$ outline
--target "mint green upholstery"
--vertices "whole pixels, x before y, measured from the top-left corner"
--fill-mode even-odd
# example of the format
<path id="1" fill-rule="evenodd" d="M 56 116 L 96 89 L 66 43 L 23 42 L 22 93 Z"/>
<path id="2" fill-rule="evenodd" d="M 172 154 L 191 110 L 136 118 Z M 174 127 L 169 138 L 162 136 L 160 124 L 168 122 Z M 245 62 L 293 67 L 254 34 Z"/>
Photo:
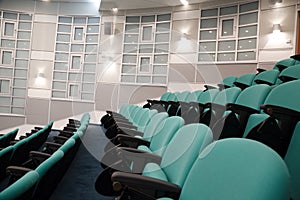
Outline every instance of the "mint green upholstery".
<path id="1" fill-rule="evenodd" d="M 275 64 L 273 69 L 279 69 L 278 65 L 283 65 L 281 66 L 289 67 L 295 65 L 300 64 L 300 63 L 299 61 L 292 58 L 287 58 L 289 59 L 284 59 L 279 61 L 276 63 Z"/>
<path id="2" fill-rule="evenodd" d="M 236 76 L 229 76 L 225 77 L 222 81 L 222 84 L 226 87 L 224 88 L 229 87 L 233 87 L 234 86 L 234 82 L 238 79 L 237 78 Z"/>
<path id="3" fill-rule="evenodd" d="M 2 148 L 6 147 L 10 145 L 10 141 L 13 141 L 15 138 L 19 130 L 18 128 L 16 129 L 15 129 L 1 136 L 0 137 L 0 148 Z"/>
<path id="4" fill-rule="evenodd" d="M 34 188 L 37 183 L 39 178 L 39 174 L 35 171 L 31 171 L 27 173 L 18 180 L 11 185 L 0 193 L 0 200 L 7 200 L 26 199 L 30 199 L 32 196 L 34 189 Z"/>
<path id="5" fill-rule="evenodd" d="M 142 145 L 138 147 L 138 149 L 154 153 L 158 155 L 163 155 L 164 152 L 166 147 L 169 143 L 178 129 L 184 125 L 184 121 L 181 117 L 175 116 L 167 118 L 163 121 L 163 122 L 159 124 L 155 131 L 155 134 L 152 135 L 151 142 L 149 147 L 145 146 Z"/>
<path id="6" fill-rule="evenodd" d="M 183 102 L 187 102 L 187 100 L 188 96 L 192 93 L 188 91 L 185 91 L 180 93 L 177 95 L 177 100 Z"/>
<path id="7" fill-rule="evenodd" d="M 238 78 L 237 79 L 234 84 L 237 85 L 237 83 L 243 84 L 243 85 L 247 86 L 251 86 L 254 79 L 256 75 L 257 74 L 245 74 L 243 75 Z"/>
<path id="8" fill-rule="evenodd" d="M 138 124 L 138 129 L 136 130 L 143 132 L 144 132 L 144 130 L 147 125 L 153 116 L 158 113 L 158 111 L 154 109 L 155 110 L 151 110 L 147 108 L 144 108 L 145 112 L 141 117 L 140 120 L 139 119 L 137 126 Z"/>
<path id="9" fill-rule="evenodd" d="M 285 69 L 279 74 L 279 78 L 282 79 L 298 79 L 296 80 L 300 79 L 300 64 L 299 64 L 297 65 L 296 65 L 289 67 Z"/>
<path id="10" fill-rule="evenodd" d="M 286 163 L 289 170 L 291 176 L 290 178 L 291 184 L 291 188 L 290 190 L 291 194 L 291 198 L 295 200 L 300 198 L 300 189 L 299 191 L 300 185 L 300 158 L 299 154 L 300 150 L 300 122 L 298 122 L 295 128 L 288 150 L 284 159 Z"/>
<path id="11" fill-rule="evenodd" d="M 232 87 L 221 91 L 217 94 L 215 98 L 212 102 L 220 105 L 224 105 L 224 106 L 228 103 L 234 103 L 236 100 L 241 91 L 241 89 L 237 87 Z"/>
<path id="12" fill-rule="evenodd" d="M 256 75 L 256 77 L 254 79 L 254 83 L 257 84 L 265 84 L 272 85 L 276 84 L 278 76 L 280 72 L 279 71 L 274 69 L 275 70 L 270 70 L 264 71 Z"/>
<path id="13" fill-rule="evenodd" d="M 160 100 L 164 101 L 168 101 L 168 98 L 171 93 L 170 92 L 166 92 L 161 96 Z"/>
<path id="14" fill-rule="evenodd" d="M 249 118 L 243 135 L 244 138 L 247 137 L 248 134 L 251 130 L 253 128 L 264 121 L 265 120 L 270 116 L 266 114 L 251 114 Z"/>
<path id="15" fill-rule="evenodd" d="M 48 199 L 54 190 L 57 185 L 57 184 L 61 177 L 61 164 L 63 160 L 64 154 L 61 150 L 57 150 L 46 160 L 35 169 L 35 170 L 39 175 L 39 179 L 34 194 L 34 199 Z"/>
<path id="16" fill-rule="evenodd" d="M 210 143 L 212 142 L 212 134 L 210 129 L 206 125 L 198 123 L 199 124 L 192 124 L 186 125 L 179 129 L 168 145 L 164 154 L 161 161 L 160 168 L 157 164 L 151 163 L 147 164 L 144 169 L 143 174 L 145 176 L 156 178 L 170 182 L 180 186 L 182 186 L 186 177 L 189 172 L 191 167 L 201 151 Z"/>
<path id="17" fill-rule="evenodd" d="M 205 104 L 209 102 L 212 102 L 216 96 L 219 92 L 219 90 L 217 89 L 210 89 L 208 90 L 207 90 L 201 93 L 202 94 L 198 97 L 197 102 L 202 103 L 200 104 Z"/>
<path id="18" fill-rule="evenodd" d="M 260 110 L 260 104 L 261 106 L 264 102 L 271 89 L 271 87 L 267 85 L 263 84 L 259 84 L 261 85 L 254 85 L 243 90 L 237 98 L 235 104 L 236 104 L 248 107 L 254 109 L 258 111 Z"/>
<path id="19" fill-rule="evenodd" d="M 289 200 L 289 172 L 284 162 L 276 152 L 261 143 L 251 140 L 235 138 L 229 138 L 215 142 L 206 147 L 201 153 L 199 157 L 195 162 L 188 175 L 181 191 L 180 200 L 197 200 L 201 199 L 210 200 L 255 200 Z"/>
<path id="20" fill-rule="evenodd" d="M 300 92 L 298 92 L 300 87 L 300 80 L 294 80 L 296 81 L 291 81 L 280 85 L 273 89 L 269 94 L 266 99 L 264 104 L 269 105 L 279 106 L 285 108 L 286 108 L 300 112 L 300 105 L 299 101 L 300 97 Z"/>
<path id="21" fill-rule="evenodd" d="M 150 121 L 146 127 L 144 131 L 143 138 L 144 139 L 150 141 L 158 126 L 162 121 L 168 117 L 168 113 L 164 112 L 160 112 L 162 113 L 158 113 L 153 116 Z"/>
<path id="22" fill-rule="evenodd" d="M 170 93 L 170 94 L 166 100 L 167 101 L 178 101 L 177 97 L 175 93 Z"/>
<path id="23" fill-rule="evenodd" d="M 200 92 L 201 93 L 203 92 L 199 90 L 197 91 L 192 92 L 187 96 L 186 101 L 187 102 L 197 102 L 197 100 Z"/>

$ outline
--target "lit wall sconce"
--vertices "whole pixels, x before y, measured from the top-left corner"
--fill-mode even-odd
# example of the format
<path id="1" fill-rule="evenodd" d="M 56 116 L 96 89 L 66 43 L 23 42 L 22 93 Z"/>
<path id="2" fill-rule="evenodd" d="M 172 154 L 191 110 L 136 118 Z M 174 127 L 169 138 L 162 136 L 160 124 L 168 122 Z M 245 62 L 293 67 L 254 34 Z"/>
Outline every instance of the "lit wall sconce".
<path id="1" fill-rule="evenodd" d="M 280 24 L 273 24 L 273 33 L 280 33 L 281 32 L 281 28 Z"/>
<path id="2" fill-rule="evenodd" d="M 36 77 L 35 82 L 37 85 L 41 85 L 40 86 L 45 84 L 46 80 L 45 74 L 41 72 L 39 72 Z"/>

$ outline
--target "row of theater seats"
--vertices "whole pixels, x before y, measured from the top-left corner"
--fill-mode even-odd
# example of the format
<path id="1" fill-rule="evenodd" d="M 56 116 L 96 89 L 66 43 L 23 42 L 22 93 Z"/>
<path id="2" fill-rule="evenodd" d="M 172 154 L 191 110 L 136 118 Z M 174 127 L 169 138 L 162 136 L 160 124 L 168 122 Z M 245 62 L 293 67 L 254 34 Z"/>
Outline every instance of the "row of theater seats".
<path id="1" fill-rule="evenodd" d="M 238 84 L 233 84 L 229 87 L 224 87 L 225 78 L 220 89 L 209 88 L 205 91 L 185 92 L 175 94 L 167 93 L 162 96 L 162 100 L 171 94 L 173 100 L 158 103 L 167 110 L 155 105 L 149 109 L 127 104 L 123 105 L 118 113 L 109 111 L 100 121 L 107 130 L 105 134 L 110 140 L 105 149 L 106 153 L 101 162 L 105 170 L 101 172 L 95 184 L 96 190 L 103 195 L 114 195 L 121 199 L 154 199 L 166 197 L 179 199 L 300 199 L 300 193 L 298 189 L 300 185 L 300 134 L 300 106 L 299 102 L 300 96 L 297 91 L 300 87 L 299 72 L 300 66 L 297 60 L 291 58 L 277 63 L 273 70 L 265 71 L 253 76 L 252 82 L 246 87 L 238 87 Z M 266 81 L 257 81 L 253 84 L 254 79 L 258 80 L 266 74 L 273 74 L 273 84 L 266 84 Z M 180 102 L 180 113 L 178 109 L 170 115 L 169 109 L 175 105 L 174 100 Z M 190 118 L 185 118 L 185 114 L 193 106 L 197 113 Z M 209 100 L 201 103 L 196 101 L 196 106 L 189 102 L 195 101 L 195 96 L 200 99 L 206 96 Z"/>
<path id="2" fill-rule="evenodd" d="M 10 143 L 14 141 L 19 130 L 18 128 L 16 129 L 15 129 L 5 134 L 1 135 L 0 136 L 0 150 L 1 150 L 6 147 L 10 145 Z"/>
<path id="3" fill-rule="evenodd" d="M 48 142 L 46 138 L 39 148 L 32 148 L 27 145 L 26 147 L 22 149 L 22 160 L 15 161 L 13 157 L 11 159 L 13 160 L 6 169 L 7 177 L 3 180 L 7 185 L 0 193 L 0 200 L 9 200 L 20 199 L 24 200 L 37 199 L 49 199 L 56 186 L 65 173 L 73 159 L 81 143 L 81 138 L 84 134 L 89 122 L 90 116 L 87 112 L 82 117 L 80 121 L 70 119 L 66 127 L 62 130 L 58 136 L 54 136 L 54 142 Z M 16 143 L 15 145 L 20 144 L 27 140 L 31 143 L 31 138 L 47 129 L 50 133 L 53 122 L 50 122 L 47 126 L 35 132 L 26 134 L 27 136 Z M 13 154 L 17 151 L 14 149 Z M 36 139 L 34 144 L 37 144 Z"/>

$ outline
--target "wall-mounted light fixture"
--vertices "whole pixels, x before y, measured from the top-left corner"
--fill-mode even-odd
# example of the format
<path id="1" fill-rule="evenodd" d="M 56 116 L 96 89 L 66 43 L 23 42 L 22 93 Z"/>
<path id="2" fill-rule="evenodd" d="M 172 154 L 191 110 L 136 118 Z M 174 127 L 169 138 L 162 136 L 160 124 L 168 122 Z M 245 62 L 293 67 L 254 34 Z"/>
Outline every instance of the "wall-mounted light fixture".
<path id="1" fill-rule="evenodd" d="M 189 2 L 186 0 L 180 0 L 181 4 L 185 6 L 189 5 Z"/>
<path id="2" fill-rule="evenodd" d="M 282 0 L 269 0 L 269 4 L 273 6 L 275 5 L 276 6 L 280 5 L 281 3 L 282 5 Z"/>
<path id="3" fill-rule="evenodd" d="M 44 73 L 40 72 L 36 75 L 35 83 L 40 86 L 44 85 L 46 82 L 46 78 Z"/>
<path id="4" fill-rule="evenodd" d="M 280 24 L 273 24 L 273 33 L 280 33 L 281 32 L 281 28 Z"/>

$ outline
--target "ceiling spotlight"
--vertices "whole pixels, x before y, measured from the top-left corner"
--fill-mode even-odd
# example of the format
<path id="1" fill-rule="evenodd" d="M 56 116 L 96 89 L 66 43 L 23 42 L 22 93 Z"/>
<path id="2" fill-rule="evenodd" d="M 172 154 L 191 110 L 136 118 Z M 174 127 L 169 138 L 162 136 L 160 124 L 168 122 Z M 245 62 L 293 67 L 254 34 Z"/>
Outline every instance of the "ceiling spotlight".
<path id="1" fill-rule="evenodd" d="M 186 0 L 180 0 L 181 4 L 185 6 L 190 4 L 188 2 L 187 0 Z"/>

